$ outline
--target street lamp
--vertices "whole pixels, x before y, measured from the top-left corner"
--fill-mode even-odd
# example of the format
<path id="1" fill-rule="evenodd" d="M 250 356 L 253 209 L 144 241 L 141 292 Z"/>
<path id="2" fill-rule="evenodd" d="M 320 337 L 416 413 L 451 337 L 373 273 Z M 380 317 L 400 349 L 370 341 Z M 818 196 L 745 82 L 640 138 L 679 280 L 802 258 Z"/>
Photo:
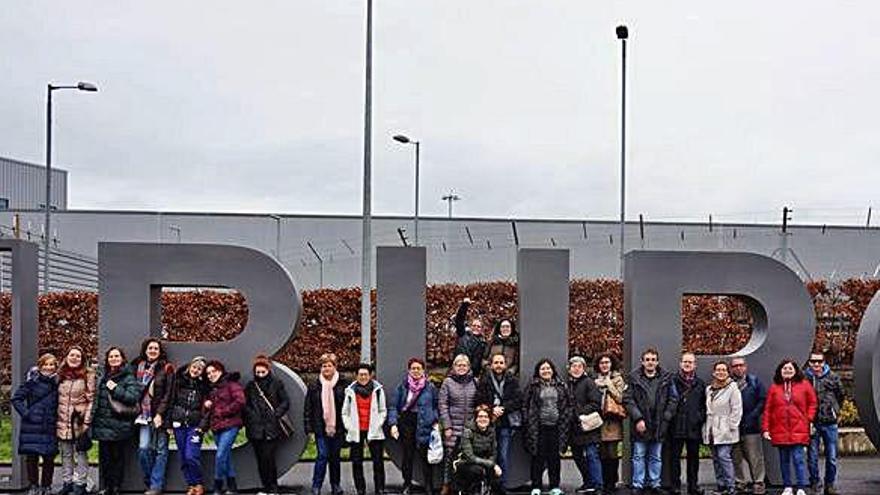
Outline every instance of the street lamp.
<path id="1" fill-rule="evenodd" d="M 371 153 L 372 117 L 372 52 L 373 0 L 366 0 L 365 59 L 364 102 L 363 178 L 362 234 L 361 307 L 361 347 L 360 354 L 361 362 L 371 362 L 371 297 L 372 275 L 371 271 L 372 251 L 371 225 L 372 217 L 371 201 L 372 193 L 371 187 L 372 173 Z"/>
<path id="2" fill-rule="evenodd" d="M 461 197 L 456 194 L 451 190 L 450 193 L 441 197 L 442 201 L 447 201 L 448 205 L 448 218 L 452 219 L 452 208 L 453 202 L 461 199 Z"/>
<path id="3" fill-rule="evenodd" d="M 628 37 L 628 28 L 624 25 L 620 25 L 616 27 L 616 36 L 621 42 L 621 107 L 620 120 L 621 124 L 620 133 L 620 181 L 621 186 L 620 193 L 620 234 L 619 243 L 620 275 L 622 281 L 624 277 L 624 266 L 625 204 L 625 156 L 626 134 L 626 44 Z"/>
<path id="4" fill-rule="evenodd" d="M 413 144 L 415 147 L 415 191 L 414 224 L 414 245 L 419 246 L 419 194 L 420 146 L 420 142 L 411 140 L 410 138 L 404 135 L 396 135 L 392 138 L 398 142 L 404 144 Z"/>
<path id="5" fill-rule="evenodd" d="M 50 262 L 50 236 L 51 189 L 52 179 L 51 173 L 52 139 L 52 93 L 56 90 L 65 90 L 69 89 L 90 92 L 95 92 L 99 89 L 93 83 L 85 82 L 80 82 L 75 85 L 54 85 L 50 83 L 47 86 L 46 141 L 46 177 L 45 214 L 44 227 L 45 231 L 44 242 L 43 289 L 44 293 L 49 291 Z"/>

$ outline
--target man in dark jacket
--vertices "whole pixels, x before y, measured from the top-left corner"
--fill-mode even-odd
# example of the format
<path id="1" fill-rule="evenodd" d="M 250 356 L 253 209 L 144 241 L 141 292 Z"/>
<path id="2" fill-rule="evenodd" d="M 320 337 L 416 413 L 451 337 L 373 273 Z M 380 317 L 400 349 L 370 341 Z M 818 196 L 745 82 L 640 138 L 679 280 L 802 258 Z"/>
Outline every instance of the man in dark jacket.
<path id="1" fill-rule="evenodd" d="M 327 468 L 329 463 L 331 490 L 332 495 L 342 495 L 340 454 L 345 436 L 342 415 L 342 410 L 347 383 L 341 378 L 337 370 L 336 354 L 328 353 L 320 356 L 321 371 L 317 380 L 309 385 L 304 405 L 304 414 L 305 430 L 307 434 L 314 434 L 318 453 L 314 466 L 312 482 L 312 495 L 320 495 Z"/>
<path id="2" fill-rule="evenodd" d="M 823 352 L 815 352 L 810 355 L 809 365 L 805 371 L 805 375 L 814 388 L 819 402 L 817 415 L 814 421 L 815 431 L 812 436 L 808 452 L 808 465 L 811 484 L 814 493 L 818 493 L 822 483 L 818 467 L 819 447 L 820 439 L 824 445 L 825 460 L 824 493 L 828 495 L 834 495 L 838 493 L 834 485 L 837 474 L 838 421 L 841 404 L 844 398 L 843 390 L 840 378 L 825 361 Z"/>
<path id="3" fill-rule="evenodd" d="M 734 446 L 733 453 L 736 483 L 738 491 L 747 491 L 747 479 L 744 469 L 744 462 L 748 465 L 752 482 L 752 492 L 756 495 L 762 495 L 766 493 L 765 478 L 765 467 L 761 434 L 761 420 L 768 391 L 756 375 L 748 374 L 748 366 L 745 358 L 736 357 L 731 360 L 731 376 L 737 383 L 741 392 L 743 411 L 740 427 L 740 442 Z"/>
<path id="4" fill-rule="evenodd" d="M 497 353 L 491 356 L 490 365 L 490 372 L 484 374 L 479 380 L 475 402 L 479 405 L 484 404 L 492 406 L 495 420 L 495 429 L 498 463 L 502 470 L 501 487 L 506 488 L 506 477 L 508 473 L 510 444 L 514 431 L 521 426 L 522 422 L 521 410 L 522 406 L 522 393 L 517 378 L 507 370 L 506 359 L 504 353 Z"/>
<path id="5" fill-rule="evenodd" d="M 698 487 L 699 451 L 702 440 L 702 426 L 706 419 L 706 383 L 696 375 L 696 355 L 690 352 L 685 352 L 681 355 L 679 372 L 674 375 L 673 380 L 679 396 L 678 405 L 668 432 L 669 448 L 663 448 L 664 470 L 668 475 L 668 484 L 674 492 L 679 492 L 681 487 L 681 454 L 686 446 L 686 463 L 687 491 L 688 495 L 697 495 L 702 492 Z"/>
<path id="6" fill-rule="evenodd" d="M 641 493 L 646 489 L 660 490 L 662 463 L 661 455 L 662 443 L 677 407 L 678 395 L 671 374 L 659 367 L 659 354 L 653 347 L 642 352 L 640 366 L 631 372 L 628 379 L 629 385 L 624 394 L 624 404 L 631 422 L 632 440 L 632 485 L 635 493 Z"/>
<path id="7" fill-rule="evenodd" d="M 481 363 L 486 350 L 487 344 L 483 337 L 483 328 L 482 321 L 478 318 L 473 319 L 470 326 L 467 326 L 467 313 L 471 303 L 470 298 L 465 298 L 459 307 L 453 321 L 456 331 L 456 344 L 454 349 L 453 356 L 457 356 L 461 354 L 467 355 L 472 365 L 472 370 L 476 378 L 480 376 L 482 369 Z"/>
<path id="8" fill-rule="evenodd" d="M 571 428 L 570 443 L 573 458 L 582 479 L 582 484 L 576 493 L 594 494 L 602 490 L 603 484 L 602 466 L 599 454 L 599 445 L 601 441 L 601 426 L 589 431 L 584 431 L 581 425 L 581 419 L 593 413 L 601 413 L 602 399 L 602 394 L 593 379 L 586 374 L 586 360 L 580 356 L 574 356 L 569 361 L 569 385 L 572 395 L 575 412 L 574 423 Z"/>

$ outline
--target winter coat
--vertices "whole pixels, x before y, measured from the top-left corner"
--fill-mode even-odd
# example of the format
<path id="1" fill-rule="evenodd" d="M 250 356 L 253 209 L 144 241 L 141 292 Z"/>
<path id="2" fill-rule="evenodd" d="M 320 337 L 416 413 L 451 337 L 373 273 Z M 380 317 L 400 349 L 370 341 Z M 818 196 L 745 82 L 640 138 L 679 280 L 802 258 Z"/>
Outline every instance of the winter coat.
<path id="1" fill-rule="evenodd" d="M 534 377 L 525 390 L 522 415 L 525 431 L 524 445 L 527 452 L 534 456 L 539 454 L 538 448 L 540 429 L 540 415 L 541 405 L 540 390 L 542 386 L 542 380 Z M 570 392 L 565 382 L 555 378 L 551 383 L 557 392 L 557 406 L 559 415 L 558 426 L 560 452 L 564 452 L 567 447 L 567 443 L 573 419 L 573 405 Z"/>
<path id="2" fill-rule="evenodd" d="M 626 385 L 623 375 L 618 371 L 611 371 L 608 377 L 598 376 L 595 381 L 600 391 L 603 395 L 602 399 L 603 409 L 604 410 L 605 401 L 612 399 L 623 406 L 623 398 Z M 603 442 L 615 441 L 619 441 L 623 439 L 623 419 L 616 416 L 606 415 L 603 414 L 603 424 L 601 430 L 601 438 Z"/>
<path id="3" fill-rule="evenodd" d="M 379 382 L 374 380 L 371 395 L 369 425 L 367 432 L 367 441 L 385 440 L 383 428 L 388 414 L 387 402 L 383 386 Z M 352 443 L 358 443 L 360 439 L 360 420 L 356 397 L 355 386 L 357 382 L 354 382 L 345 389 L 345 396 L 342 411 L 342 417 L 346 432 L 346 441 Z"/>
<path id="4" fill-rule="evenodd" d="M 147 386 L 144 396 L 148 394 L 151 398 L 150 407 L 150 417 L 158 415 L 162 417 L 166 415 L 172 394 L 174 374 L 175 370 L 173 365 L 165 360 L 160 360 L 155 365 L 153 378 Z M 131 364 L 135 377 L 139 366 L 143 359 L 137 358 Z"/>
<path id="5" fill-rule="evenodd" d="M 209 386 L 203 375 L 196 379 L 192 378 L 188 371 L 189 365 L 185 365 L 178 368 L 174 379 L 168 412 L 164 418 L 165 427 L 178 427 L 174 425 L 185 427 L 194 427 L 206 431 L 208 418 L 204 409 L 204 403 L 210 391 Z"/>
<path id="6" fill-rule="evenodd" d="M 655 379 L 659 381 L 653 401 L 653 408 L 648 396 L 649 382 L 641 366 L 631 372 L 628 378 L 628 385 L 624 395 L 624 402 L 631 424 L 632 438 L 637 441 L 661 441 L 665 439 L 668 428 L 677 410 L 678 394 L 672 375 L 658 366 Z M 636 425 L 641 420 L 645 420 L 646 430 L 641 434 L 637 432 Z"/>
<path id="7" fill-rule="evenodd" d="M 495 421 L 496 426 L 506 428 L 510 427 L 509 414 L 513 412 L 521 413 L 522 405 L 522 392 L 520 388 L 518 379 L 510 371 L 506 372 L 503 386 L 501 392 L 501 396 L 498 395 L 491 380 L 492 372 L 488 371 L 481 376 L 478 383 L 475 401 L 477 405 L 486 404 L 491 406 L 500 405 L 505 409 L 505 414 Z M 496 399 L 500 402 L 496 405 Z"/>
<path id="8" fill-rule="evenodd" d="M 485 354 L 487 345 L 483 338 L 472 333 L 466 324 L 467 318 L 467 311 L 470 303 L 462 302 L 454 318 L 453 322 L 456 329 L 456 344 L 454 350 L 453 357 L 463 353 L 469 358 L 472 370 L 476 377 L 480 375 L 482 361 Z"/>
<path id="9" fill-rule="evenodd" d="M 475 464 L 492 470 L 496 464 L 496 438 L 494 428 L 491 424 L 484 430 L 480 430 L 475 424 L 473 420 L 469 420 L 464 427 L 461 438 L 459 459 L 462 463 Z"/>
<path id="10" fill-rule="evenodd" d="M 322 390 L 322 386 L 320 382 L 320 378 L 318 378 L 308 386 L 307 393 L 304 405 L 304 415 L 305 429 L 306 433 L 320 434 L 322 436 L 326 435 L 326 425 L 323 416 L 323 407 L 321 398 Z M 344 403 L 346 383 L 340 376 L 333 390 L 335 408 L 336 412 L 336 427 L 335 438 L 343 438 L 345 429 L 342 414 L 342 407 Z"/>
<path id="11" fill-rule="evenodd" d="M 438 391 L 429 380 L 420 393 L 414 406 L 417 416 L 416 439 L 418 445 L 426 447 L 429 443 L 433 426 L 439 421 L 438 400 Z M 387 423 L 389 427 L 397 425 L 398 419 L 406 404 L 408 392 L 407 378 L 405 376 L 402 381 L 397 387 L 393 401 L 393 406 L 389 410 Z"/>
<path id="12" fill-rule="evenodd" d="M 706 421 L 702 430 L 702 442 L 708 445 L 725 445 L 738 443 L 740 439 L 739 427 L 742 416 L 742 401 L 740 391 L 735 381 L 730 381 L 726 386 L 718 390 L 713 390 L 711 386 L 707 386 L 705 391 L 706 399 L 705 405 L 707 412 Z"/>
<path id="13" fill-rule="evenodd" d="M 577 446 L 581 446 L 601 441 L 601 427 L 586 433 L 581 427 L 580 420 L 580 416 L 588 415 L 594 412 L 601 413 L 602 398 L 602 394 L 592 378 L 585 374 L 578 378 L 569 378 L 569 384 L 574 406 L 574 414 L 572 420 L 570 441 L 570 445 Z"/>
<path id="14" fill-rule="evenodd" d="M 258 378 L 248 383 L 245 389 L 245 396 L 246 402 L 243 415 L 247 438 L 251 440 L 272 440 L 282 438 L 283 434 L 279 425 L 278 419 L 286 415 L 290 407 L 290 402 L 282 381 L 276 377 L 271 372 L 264 378 Z M 267 404 L 263 396 L 272 404 L 274 411 Z"/>
<path id="15" fill-rule="evenodd" d="M 507 371 L 514 375 L 518 375 L 519 369 L 519 362 L 520 340 L 519 334 L 514 329 L 508 337 L 503 337 L 496 328 L 491 338 L 482 362 L 483 369 L 490 373 L 491 357 L 499 353 L 504 355 Z"/>
<path id="16" fill-rule="evenodd" d="M 216 383 L 212 384 L 208 397 L 211 403 L 208 413 L 211 432 L 218 432 L 235 427 L 243 427 L 243 412 L 246 402 L 244 389 L 239 382 L 241 375 L 237 372 L 227 372 L 222 375 Z"/>
<path id="17" fill-rule="evenodd" d="M 134 418 L 123 417 L 116 414 L 112 409 L 109 398 L 111 395 L 116 400 L 126 405 L 137 405 L 141 398 L 143 389 L 136 379 L 132 368 L 128 365 L 124 365 L 114 373 L 108 372 L 103 375 L 99 382 L 93 407 L 91 434 L 93 439 L 100 441 L 116 441 L 123 440 L 133 437 L 136 430 L 133 422 Z M 107 383 L 111 380 L 115 382 L 116 386 L 112 391 L 107 388 Z"/>
<path id="18" fill-rule="evenodd" d="M 706 383 L 696 375 L 689 385 L 679 373 L 675 373 L 672 379 L 678 393 L 678 403 L 669 431 L 670 437 L 677 439 L 700 440 L 703 436 L 702 432 L 706 417 Z"/>
<path id="19" fill-rule="evenodd" d="M 83 378 L 67 379 L 60 379 L 58 387 L 58 403 L 56 433 L 60 440 L 70 441 L 84 434 L 91 424 L 92 418 L 92 406 L 95 396 L 96 378 L 94 372 L 87 370 Z"/>
<path id="20" fill-rule="evenodd" d="M 465 423 L 473 417 L 477 387 L 476 382 L 470 374 L 468 379 L 462 383 L 457 381 L 452 376 L 445 378 L 440 388 L 439 401 L 439 412 L 444 429 L 452 429 L 453 433 L 449 438 L 444 433 L 443 438 L 444 446 L 448 448 L 454 447 L 464 428 Z"/>
<path id="21" fill-rule="evenodd" d="M 773 383 L 768 392 L 762 423 L 762 431 L 770 433 L 772 444 L 776 446 L 783 445 L 808 445 L 810 440 L 810 424 L 816 415 L 818 404 L 816 395 L 813 388 L 806 379 L 792 382 L 790 401 L 785 399 L 784 384 Z"/>
<path id="22" fill-rule="evenodd" d="M 34 376 L 26 381 L 16 390 L 11 399 L 12 405 L 21 417 L 18 452 L 25 455 L 30 454 L 45 456 L 54 456 L 57 452 L 57 439 L 56 430 L 58 407 L 58 385 L 56 376 L 46 376 L 38 372 Z"/>
<path id="23" fill-rule="evenodd" d="M 743 416 L 740 425 L 740 431 L 741 435 L 754 434 L 761 434 L 761 420 L 767 395 L 767 390 L 763 383 L 754 375 L 748 374 L 745 378 L 745 386 L 741 390 L 743 412 Z"/>
<path id="24" fill-rule="evenodd" d="M 814 374 L 810 367 L 805 368 L 805 376 L 811 384 L 816 392 L 818 403 L 818 411 L 815 420 L 816 423 L 825 424 L 837 424 L 841 407 L 844 397 L 843 387 L 839 375 L 831 370 L 829 364 L 824 364 L 822 372 L 818 376 Z"/>

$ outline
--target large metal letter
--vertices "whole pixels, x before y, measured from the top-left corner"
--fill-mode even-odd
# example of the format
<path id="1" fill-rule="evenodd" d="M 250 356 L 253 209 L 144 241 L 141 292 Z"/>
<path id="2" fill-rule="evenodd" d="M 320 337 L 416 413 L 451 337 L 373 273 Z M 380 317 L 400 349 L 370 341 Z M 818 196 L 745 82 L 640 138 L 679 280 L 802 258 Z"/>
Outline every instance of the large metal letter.
<path id="1" fill-rule="evenodd" d="M 815 331 L 815 320 L 812 302 L 804 284 L 787 266 L 769 257 L 750 253 L 659 251 L 633 251 L 625 256 L 625 315 L 624 358 L 627 370 L 637 365 L 641 351 L 649 346 L 658 349 L 664 368 L 676 371 L 679 354 L 682 350 L 681 315 L 682 296 L 693 294 L 711 294 L 738 295 L 746 300 L 754 322 L 751 339 L 736 355 L 748 357 L 750 373 L 756 374 L 768 385 L 779 362 L 784 357 L 802 358 L 810 353 Z M 780 483 L 777 455 L 766 455 L 768 477 L 773 484 Z M 701 374 L 707 375 L 712 362 L 720 356 L 697 356 Z"/>
<path id="2" fill-rule="evenodd" d="M 866 433 L 876 448 L 880 445 L 880 291 L 872 299 L 864 315 L 860 325 L 854 359 L 855 379 L 854 387 L 855 398 L 861 421 Z"/>
<path id="3" fill-rule="evenodd" d="M 102 349 L 115 344 L 133 352 L 145 336 L 161 336 L 161 293 L 163 287 L 221 287 L 238 289 L 248 302 L 248 322 L 241 334 L 226 342 L 168 343 L 169 357 L 179 363 L 185 362 L 196 354 L 222 360 L 230 370 L 238 370 L 249 374 L 253 357 L 260 353 L 273 354 L 295 335 L 301 310 L 301 299 L 286 269 L 270 256 L 253 249 L 235 246 L 191 244 L 99 243 L 99 342 Z M 306 389 L 300 378 L 287 367 L 276 363 L 274 372 L 283 381 L 291 399 L 291 415 L 298 425 L 302 424 L 302 408 Z M 240 488 L 255 488 L 260 486 L 255 457 L 249 444 L 233 451 Z M 277 454 L 279 473 L 284 473 L 296 463 L 305 445 L 305 435 L 300 425 L 293 438 L 283 443 Z M 184 487 L 177 455 L 171 455 L 168 471 L 168 490 L 177 492 Z M 127 490 L 142 489 L 138 468 L 131 458 L 126 484 Z M 213 455 L 202 456 L 206 479 L 212 479 Z"/>
<path id="4" fill-rule="evenodd" d="M 36 244 L 20 240 L 0 239 L 0 252 L 11 252 L 12 261 L 11 324 L 11 355 L 12 388 L 13 392 L 23 383 L 27 370 L 36 363 L 38 347 L 38 248 Z M 27 485 L 24 475 L 24 457 L 18 454 L 18 447 L 20 431 L 20 418 L 18 414 L 12 413 L 13 426 L 11 443 L 12 459 L 12 475 L 9 483 L 0 484 L 1 489 L 23 490 Z"/>

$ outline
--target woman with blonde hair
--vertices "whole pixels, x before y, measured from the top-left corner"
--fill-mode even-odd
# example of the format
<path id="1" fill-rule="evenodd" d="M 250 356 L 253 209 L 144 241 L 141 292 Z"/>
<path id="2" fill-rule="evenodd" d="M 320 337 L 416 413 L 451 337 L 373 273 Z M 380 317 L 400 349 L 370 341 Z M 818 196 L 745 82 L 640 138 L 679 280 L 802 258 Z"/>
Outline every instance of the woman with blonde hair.
<path id="1" fill-rule="evenodd" d="M 477 391 L 477 384 L 472 371 L 470 359 L 464 354 L 459 354 L 454 359 L 449 373 L 441 385 L 439 397 L 439 412 L 444 431 L 443 440 L 445 453 L 444 458 L 443 481 L 441 495 L 449 495 L 452 475 L 452 453 L 464 429 L 465 423 L 472 419 Z"/>
<path id="2" fill-rule="evenodd" d="M 54 458 L 57 453 L 57 443 L 56 429 L 58 402 L 58 385 L 56 376 L 57 360 L 54 355 L 46 353 L 42 355 L 24 383 L 16 390 L 11 399 L 11 403 L 21 419 L 18 453 L 25 456 L 26 470 L 29 486 L 28 495 L 42 495 L 48 492 L 51 486 L 54 470 Z M 38 475 L 40 458 L 42 458 L 42 481 Z"/>

